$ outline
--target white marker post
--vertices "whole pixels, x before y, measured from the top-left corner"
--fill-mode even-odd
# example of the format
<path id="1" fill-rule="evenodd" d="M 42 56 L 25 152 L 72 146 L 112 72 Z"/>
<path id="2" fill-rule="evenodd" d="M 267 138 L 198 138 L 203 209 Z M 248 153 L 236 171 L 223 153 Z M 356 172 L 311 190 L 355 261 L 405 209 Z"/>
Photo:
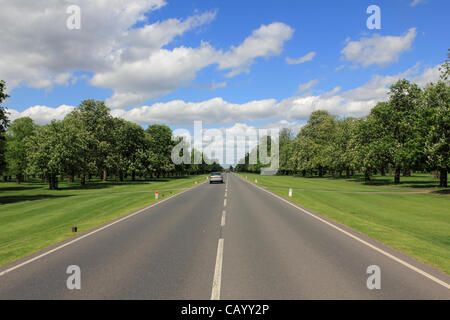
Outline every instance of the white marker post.
<path id="1" fill-rule="evenodd" d="M 159 196 L 159 194 L 157 190 L 155 193 L 155 199 L 158 200 Z"/>
<path id="2" fill-rule="evenodd" d="M 255 179 L 255 183 L 258 183 L 257 179 Z"/>
<path id="3" fill-rule="evenodd" d="M 292 188 L 290 188 L 289 191 L 289 197 L 292 197 Z"/>

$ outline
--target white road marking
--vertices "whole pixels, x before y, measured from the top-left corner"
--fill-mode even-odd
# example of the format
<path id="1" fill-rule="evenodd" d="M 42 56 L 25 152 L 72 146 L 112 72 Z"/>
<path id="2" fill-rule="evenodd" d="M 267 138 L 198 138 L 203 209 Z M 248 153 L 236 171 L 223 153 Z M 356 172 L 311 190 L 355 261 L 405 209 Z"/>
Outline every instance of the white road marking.
<path id="1" fill-rule="evenodd" d="M 337 226 L 314 214 L 303 209 L 280 196 L 269 191 L 259 186 L 257 186 L 243 179 L 243 180 L 257 188 L 261 189 L 263 191 L 268 193 L 292 206 L 306 214 L 324 223 L 341 232 L 363 244 L 373 249 L 391 259 L 418 273 L 450 290 L 450 284 L 449 284 L 434 276 L 422 270 L 399 258 L 368 242 Z"/>
<path id="2" fill-rule="evenodd" d="M 100 228 L 94 230 L 73 240 L 63 244 L 55 248 L 45 252 L 37 256 L 23 262 L 10 268 L 0 272 L 0 277 L 10 272 L 26 265 L 46 256 L 65 247 L 77 242 L 92 235 L 108 228 L 118 223 L 140 214 L 145 211 L 151 208 L 180 195 L 186 192 L 198 187 L 204 183 L 202 183 L 193 187 L 159 201 L 146 207 L 128 215 L 112 222 Z"/>
<path id="3" fill-rule="evenodd" d="M 224 207 L 226 207 L 227 203 L 227 199 L 224 199 Z"/>
<path id="4" fill-rule="evenodd" d="M 227 196 L 227 192 L 225 192 L 225 199 Z"/>
<path id="5" fill-rule="evenodd" d="M 224 209 L 221 222 L 221 226 L 224 227 L 225 226 L 226 212 Z"/>
<path id="6" fill-rule="evenodd" d="M 212 300 L 220 300 L 221 281 L 222 273 L 223 250 L 224 244 L 224 239 L 220 238 L 222 239 L 219 239 L 217 253 L 215 269 L 212 288 L 211 299 Z"/>

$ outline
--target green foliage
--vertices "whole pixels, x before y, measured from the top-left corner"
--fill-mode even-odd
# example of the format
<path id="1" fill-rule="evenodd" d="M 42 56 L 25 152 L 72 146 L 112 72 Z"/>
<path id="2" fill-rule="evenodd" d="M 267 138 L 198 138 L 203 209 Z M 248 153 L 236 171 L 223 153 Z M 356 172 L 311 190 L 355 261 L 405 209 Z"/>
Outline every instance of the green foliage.
<path id="1" fill-rule="evenodd" d="M 294 139 L 288 129 L 281 129 L 279 150 L 280 158 L 279 174 L 323 175 L 327 172 L 333 176 L 345 174 L 347 178 L 356 171 L 363 173 L 366 180 L 370 180 L 372 175 L 379 173 L 384 176 L 387 171 L 395 171 L 395 183 L 400 183 L 400 174 L 409 175 L 412 170 L 438 170 L 442 187 L 447 187 L 447 174 L 450 163 L 450 86 L 449 81 L 450 56 L 441 67 L 441 80 L 436 83 L 431 83 L 423 90 L 417 85 L 403 78 L 390 87 L 389 99 L 374 106 L 368 116 L 358 119 L 351 118 L 337 119 L 326 111 L 318 110 L 312 113 L 307 123 Z M 257 146 L 239 162 L 235 171 L 259 173 L 260 165 L 249 165 L 249 160 L 256 156 L 260 146 Z"/>
<path id="2" fill-rule="evenodd" d="M 27 139 L 34 135 L 36 130 L 36 126 L 31 118 L 27 117 L 23 117 L 13 121 L 7 132 L 7 137 L 6 160 L 8 164 L 8 174 L 16 176 L 16 181 L 19 183 L 23 181 L 28 165 L 27 157 L 28 151 L 26 145 Z"/>
<path id="3" fill-rule="evenodd" d="M 0 80 L 0 173 L 2 173 L 6 168 L 5 152 L 6 148 L 6 140 L 5 133 L 7 128 L 9 124 L 9 121 L 7 115 L 8 114 L 5 108 L 1 105 L 4 100 L 5 100 L 9 97 L 6 93 L 5 82 L 2 80 Z"/>
<path id="4" fill-rule="evenodd" d="M 164 177 L 175 175 L 205 173 L 211 171 L 219 171 L 223 169 L 216 161 L 211 161 L 202 154 L 202 164 L 194 166 L 187 164 L 174 166 L 171 159 L 171 152 L 177 141 L 173 141 L 172 130 L 166 125 L 152 125 L 146 130 L 138 125 L 110 115 L 110 111 L 102 101 L 84 100 L 75 110 L 60 121 L 53 121 L 49 124 L 41 127 L 35 126 L 30 118 L 17 119 L 8 130 L 8 174 L 16 176 L 16 181 L 20 182 L 25 174 L 41 177 L 49 183 L 50 189 L 58 189 L 58 179 L 62 180 L 66 175 L 71 182 L 77 177 L 81 178 L 81 186 L 93 176 L 101 177 L 104 182 L 108 176 L 113 176 L 121 181 L 130 175 L 133 181 L 139 176 L 144 177 Z"/>

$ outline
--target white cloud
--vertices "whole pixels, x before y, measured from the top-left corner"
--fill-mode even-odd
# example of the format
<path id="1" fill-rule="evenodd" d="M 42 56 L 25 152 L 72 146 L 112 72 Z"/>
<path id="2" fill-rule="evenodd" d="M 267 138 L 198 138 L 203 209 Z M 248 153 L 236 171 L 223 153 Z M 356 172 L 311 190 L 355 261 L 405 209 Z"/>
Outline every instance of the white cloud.
<path id="1" fill-rule="evenodd" d="M 405 51 L 411 48 L 411 46 L 417 34 L 415 28 L 411 28 L 402 36 L 385 36 L 375 35 L 370 38 L 363 38 L 358 41 L 353 41 L 347 40 L 346 45 L 341 52 L 346 60 L 367 67 L 371 65 L 378 65 L 383 67 L 397 61 L 400 55 Z"/>
<path id="2" fill-rule="evenodd" d="M 223 124 L 243 121 L 262 120 L 273 118 L 276 112 L 276 99 L 253 101 L 242 104 L 234 104 L 226 101 L 221 98 L 215 98 L 206 101 L 198 102 L 187 102 L 180 100 L 176 100 L 165 103 L 156 103 L 150 106 L 145 106 L 134 108 L 128 111 L 116 109 L 112 111 L 113 115 L 141 124 L 159 123 L 180 124 L 193 124 L 194 121 L 201 120 L 208 124 Z"/>
<path id="3" fill-rule="evenodd" d="M 242 44 L 237 47 L 233 47 L 222 55 L 218 61 L 220 70 L 232 69 L 227 75 L 230 77 L 237 75 L 243 72 L 249 73 L 249 67 L 253 64 L 255 59 L 259 57 L 268 57 L 281 54 L 284 43 L 292 37 L 294 30 L 286 24 L 277 22 L 269 25 L 263 25 L 246 38 Z"/>
<path id="4" fill-rule="evenodd" d="M 2 49 L 2 59 L 0 59 L 0 73 L 7 84 L 8 90 L 21 85 L 36 88 L 50 88 L 54 85 L 69 85 L 76 82 L 75 71 L 85 71 L 93 74 L 90 84 L 114 90 L 113 95 L 107 101 L 112 108 L 123 108 L 140 105 L 146 100 L 165 94 L 191 82 L 198 71 L 212 64 L 217 64 L 220 70 L 230 69 L 229 75 L 247 72 L 257 57 L 269 57 L 280 53 L 285 41 L 291 37 L 293 30 L 283 23 L 274 23 L 262 26 L 256 30 L 237 47 L 231 47 L 229 51 L 217 50 L 204 41 L 197 47 L 176 46 L 169 49 L 164 47 L 186 32 L 212 22 L 217 14 L 216 10 L 195 14 L 185 19 L 174 18 L 148 23 L 146 14 L 167 4 L 164 0 L 122 0 L 100 1 L 79 0 L 76 4 L 81 8 L 81 30 L 68 30 L 65 23 L 69 16 L 66 12 L 67 2 L 58 0 L 38 1 L 12 1 L 0 0 L 2 28 L 0 35 L 0 43 L 8 43 Z M 223 81 L 218 87 L 225 86 Z"/>
<path id="5" fill-rule="evenodd" d="M 125 32 L 137 22 L 144 19 L 143 13 L 165 6 L 164 0 L 137 0 L 124 2 L 120 0 L 100 1 L 79 0 L 76 4 L 81 8 L 82 20 L 81 30 L 70 30 L 66 28 L 66 20 L 69 16 L 65 11 L 70 2 L 57 0 L 35 1 L 20 0 L 16 1 L 0 0 L 0 19 L 2 23 L 0 35 L 0 43 L 8 45 L 2 45 L 2 57 L 0 61 L 0 73 L 7 82 L 9 90 L 22 84 L 34 88 L 47 88 L 55 84 L 60 84 L 62 79 L 76 70 L 85 70 L 95 72 L 109 68 L 112 62 L 116 61 L 122 49 Z"/>
<path id="6" fill-rule="evenodd" d="M 117 109 L 112 110 L 112 115 L 143 125 L 162 123 L 179 126 L 192 126 L 195 121 L 202 120 L 205 125 L 223 125 L 237 123 L 259 121 L 271 121 L 276 123 L 290 125 L 292 121 L 307 120 L 312 111 L 319 110 L 326 110 L 333 114 L 343 117 L 351 116 L 356 117 L 367 115 L 377 102 L 387 100 L 389 86 L 402 78 L 406 78 L 422 86 L 431 81 L 437 81 L 439 77 L 439 65 L 422 69 L 417 63 L 416 65 L 401 73 L 394 75 L 377 75 L 359 87 L 341 92 L 341 87 L 336 87 L 329 91 L 318 95 L 309 94 L 298 97 L 292 97 L 279 101 L 274 99 L 258 100 L 240 104 L 229 102 L 219 97 L 205 101 L 195 102 L 187 102 L 180 100 L 175 100 L 163 103 L 156 103 L 152 105 L 133 108 L 129 110 Z M 48 123 L 52 118 L 60 119 L 74 108 L 65 105 L 56 109 L 40 106 L 34 106 L 21 113 L 10 109 L 14 119 L 18 117 L 27 115 L 41 123 Z"/>
<path id="7" fill-rule="evenodd" d="M 308 61 L 310 61 L 315 57 L 316 53 L 317 52 L 310 52 L 304 56 L 297 59 L 293 59 L 288 57 L 286 58 L 286 62 L 289 64 L 300 64 L 304 63 Z"/>
<path id="8" fill-rule="evenodd" d="M 313 87 L 319 83 L 319 80 L 315 79 L 311 80 L 306 83 L 302 84 L 299 85 L 297 93 L 298 92 L 303 92 L 308 90 Z"/>
<path id="9" fill-rule="evenodd" d="M 425 3 L 427 1 L 425 0 L 413 0 L 410 4 L 411 7 L 415 7 L 417 5 L 421 3 Z"/>
<path id="10" fill-rule="evenodd" d="M 75 107 L 66 105 L 62 105 L 56 108 L 53 108 L 45 106 L 40 106 L 38 105 L 30 107 L 23 112 L 19 112 L 15 110 L 11 109 L 6 110 L 10 113 L 9 118 L 12 121 L 18 118 L 25 117 L 29 117 L 33 119 L 36 124 L 42 125 L 50 123 L 53 120 L 62 120 L 68 114 L 73 111 Z"/>
<path id="11" fill-rule="evenodd" d="M 215 54 L 215 50 L 208 44 L 204 43 L 200 48 L 190 48 L 180 47 L 172 50 L 160 49 L 149 56 L 143 59 L 131 62 L 127 62 L 120 65 L 114 70 L 96 74 L 90 82 L 94 85 L 109 88 L 114 88 L 114 94 L 111 99 L 107 99 L 106 104 L 112 108 L 120 108 L 126 106 L 132 106 L 149 99 L 171 91 L 175 88 L 194 79 L 197 71 L 214 62 Z"/>

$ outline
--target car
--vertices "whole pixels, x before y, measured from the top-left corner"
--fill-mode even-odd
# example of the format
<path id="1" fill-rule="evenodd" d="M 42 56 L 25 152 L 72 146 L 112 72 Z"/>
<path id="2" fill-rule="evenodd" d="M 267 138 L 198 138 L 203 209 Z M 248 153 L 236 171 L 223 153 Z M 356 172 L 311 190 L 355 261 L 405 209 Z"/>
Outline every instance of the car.
<path id="1" fill-rule="evenodd" d="M 212 173 L 211 174 L 209 179 L 210 183 L 210 184 L 218 182 L 219 183 L 224 183 L 223 179 L 223 175 L 219 172 L 214 172 Z"/>

